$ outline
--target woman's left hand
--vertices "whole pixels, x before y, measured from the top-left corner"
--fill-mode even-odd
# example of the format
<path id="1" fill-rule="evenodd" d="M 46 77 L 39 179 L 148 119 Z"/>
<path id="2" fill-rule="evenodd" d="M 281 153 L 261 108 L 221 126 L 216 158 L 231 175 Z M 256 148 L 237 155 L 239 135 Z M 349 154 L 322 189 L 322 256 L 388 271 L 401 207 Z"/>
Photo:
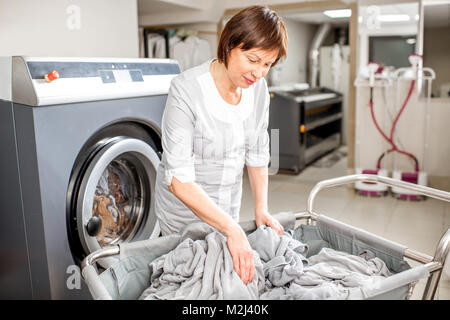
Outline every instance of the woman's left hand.
<path id="1" fill-rule="evenodd" d="M 266 225 L 272 228 L 273 229 L 280 235 L 284 232 L 284 228 L 283 227 L 279 222 L 278 220 L 273 217 L 272 217 L 270 213 L 266 211 L 260 211 L 255 213 L 255 219 L 257 228 L 261 225 Z"/>

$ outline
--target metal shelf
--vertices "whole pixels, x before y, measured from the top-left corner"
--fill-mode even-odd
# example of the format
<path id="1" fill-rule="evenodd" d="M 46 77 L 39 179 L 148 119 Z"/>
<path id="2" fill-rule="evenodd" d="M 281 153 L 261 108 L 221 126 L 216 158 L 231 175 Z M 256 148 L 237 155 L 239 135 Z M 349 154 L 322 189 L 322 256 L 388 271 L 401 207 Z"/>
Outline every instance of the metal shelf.
<path id="1" fill-rule="evenodd" d="M 310 123 L 305 123 L 305 126 L 306 132 L 310 131 L 316 128 L 332 122 L 337 120 L 342 119 L 343 115 L 342 112 L 340 112 L 335 114 L 334 114 L 324 118 L 314 121 Z"/>

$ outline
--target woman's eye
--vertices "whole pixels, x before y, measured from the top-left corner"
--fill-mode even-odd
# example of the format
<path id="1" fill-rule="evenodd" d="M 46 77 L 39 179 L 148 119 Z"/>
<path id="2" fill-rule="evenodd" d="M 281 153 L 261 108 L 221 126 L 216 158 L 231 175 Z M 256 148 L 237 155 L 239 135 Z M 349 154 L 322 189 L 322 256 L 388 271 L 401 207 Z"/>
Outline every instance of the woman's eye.
<path id="1" fill-rule="evenodd" d="M 248 58 L 249 61 L 253 63 L 254 63 L 256 62 L 257 61 L 250 58 Z"/>

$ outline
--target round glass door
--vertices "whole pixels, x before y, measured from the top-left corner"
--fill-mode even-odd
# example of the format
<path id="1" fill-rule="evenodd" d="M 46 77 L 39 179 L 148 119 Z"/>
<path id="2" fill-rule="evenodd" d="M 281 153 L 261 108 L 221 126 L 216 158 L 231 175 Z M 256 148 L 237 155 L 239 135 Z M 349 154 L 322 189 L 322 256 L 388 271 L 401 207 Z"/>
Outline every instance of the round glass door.
<path id="1" fill-rule="evenodd" d="M 143 196 L 150 193 L 143 178 L 145 173 L 129 159 L 127 154 L 116 157 L 106 168 L 96 186 L 92 210 L 92 218 L 88 220 L 86 226 L 89 235 L 95 236 L 101 246 L 112 245 L 120 241 L 125 241 L 133 237 L 142 218 L 144 209 Z"/>
<path id="2" fill-rule="evenodd" d="M 153 193 L 159 159 L 153 148 L 139 139 L 119 137 L 110 141 L 97 153 L 89 164 L 81 183 L 77 206 L 77 220 L 79 236 L 84 249 L 88 254 L 103 247 L 114 245 L 119 243 L 151 238 L 159 236 L 159 229 L 154 212 Z M 109 267 L 115 260 L 111 258 L 100 262 L 105 268 Z"/>

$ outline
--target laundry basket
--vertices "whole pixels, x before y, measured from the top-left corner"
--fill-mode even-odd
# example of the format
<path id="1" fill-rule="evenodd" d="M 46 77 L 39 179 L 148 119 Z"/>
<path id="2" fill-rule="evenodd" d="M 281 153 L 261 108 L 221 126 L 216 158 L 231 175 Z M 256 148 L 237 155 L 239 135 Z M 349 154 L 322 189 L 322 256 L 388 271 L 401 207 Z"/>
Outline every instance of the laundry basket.
<path id="1" fill-rule="evenodd" d="M 313 207 L 316 195 L 321 189 L 360 181 L 384 183 L 388 185 L 410 189 L 431 197 L 450 202 L 450 193 L 389 178 L 373 175 L 351 175 L 319 182 L 311 191 L 308 200 L 306 212 L 286 212 L 274 215 L 281 223 L 286 230 L 294 230 L 293 237 L 301 242 L 308 244 L 309 248 L 308 256 L 316 254 L 324 247 L 353 254 L 357 254 L 363 250 L 369 250 L 384 262 L 393 275 L 383 279 L 377 287 L 360 288 L 365 299 L 406 299 L 410 297 L 415 283 L 421 279 L 428 278 L 427 284 L 424 290 L 423 299 L 433 299 L 439 282 L 442 271 L 450 246 L 450 229 L 443 235 L 437 247 L 434 257 L 424 254 L 392 241 L 383 238 L 361 229 L 354 227 L 313 211 Z M 180 233 L 142 241 L 121 244 L 96 251 L 85 258 L 82 264 L 82 271 L 83 277 L 94 299 L 121 299 L 134 300 L 139 298 L 143 291 L 149 287 L 150 272 L 149 265 L 152 261 L 176 248 L 181 241 L 187 237 L 195 238 L 196 234 L 191 234 L 193 227 L 188 227 Z M 116 256 L 117 262 L 100 274 L 96 264 L 101 258 Z M 248 234 L 257 228 L 254 220 L 240 223 L 243 228 Z M 405 257 L 422 263 L 422 264 L 412 268 L 405 259 Z"/>

